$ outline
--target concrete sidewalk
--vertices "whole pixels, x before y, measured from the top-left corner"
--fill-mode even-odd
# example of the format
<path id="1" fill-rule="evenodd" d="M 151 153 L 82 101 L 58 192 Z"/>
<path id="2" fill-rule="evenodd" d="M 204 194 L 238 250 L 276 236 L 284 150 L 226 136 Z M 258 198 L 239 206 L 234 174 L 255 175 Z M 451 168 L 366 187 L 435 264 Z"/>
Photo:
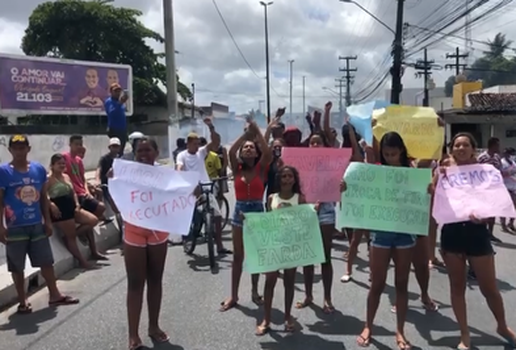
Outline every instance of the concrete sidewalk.
<path id="1" fill-rule="evenodd" d="M 67 250 L 62 241 L 62 235 L 56 229 L 50 240 L 53 252 L 55 262 L 54 266 L 57 278 L 75 268 L 76 261 Z M 0 247 L 0 310 L 16 301 L 16 292 L 10 274 L 7 269 L 5 253 L 5 246 Z M 100 251 L 105 251 L 115 246 L 119 243 L 119 230 L 115 220 L 104 226 L 96 226 L 94 229 L 97 246 Z M 30 261 L 27 257 L 25 275 L 26 287 L 30 292 L 36 290 L 44 285 L 44 280 L 40 274 L 39 269 L 34 268 L 30 265 Z M 78 246 L 84 256 L 89 256 L 89 249 L 80 242 Z M 94 171 L 86 172 L 86 179 L 91 181 L 96 176 Z M 113 218 L 113 214 L 108 206 L 106 216 Z"/>

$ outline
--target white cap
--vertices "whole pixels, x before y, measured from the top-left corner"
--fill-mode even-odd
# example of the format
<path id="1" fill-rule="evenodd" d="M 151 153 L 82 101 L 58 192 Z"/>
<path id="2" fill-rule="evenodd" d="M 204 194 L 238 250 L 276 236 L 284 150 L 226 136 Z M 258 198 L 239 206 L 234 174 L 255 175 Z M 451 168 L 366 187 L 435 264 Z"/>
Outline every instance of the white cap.
<path id="1" fill-rule="evenodd" d="M 132 133 L 128 136 L 129 141 L 132 142 L 133 140 L 140 139 L 144 138 L 144 134 L 140 132 L 136 131 Z"/>
<path id="2" fill-rule="evenodd" d="M 115 137 L 111 138 L 110 138 L 109 142 L 109 146 L 117 145 L 120 146 L 121 144 L 121 142 L 119 138 Z"/>

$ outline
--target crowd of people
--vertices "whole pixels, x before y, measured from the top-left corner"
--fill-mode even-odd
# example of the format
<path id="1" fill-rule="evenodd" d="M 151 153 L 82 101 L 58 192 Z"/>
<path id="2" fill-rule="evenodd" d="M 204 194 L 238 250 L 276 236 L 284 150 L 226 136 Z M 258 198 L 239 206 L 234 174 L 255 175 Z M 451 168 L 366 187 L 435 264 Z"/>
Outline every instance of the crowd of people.
<path id="1" fill-rule="evenodd" d="M 511 198 L 516 199 L 516 168 L 514 148 L 500 151 L 500 140 L 493 138 L 489 140 L 487 150 L 477 156 L 475 139 L 468 133 L 457 133 L 443 150 L 441 159 L 411 159 L 402 137 L 394 130 L 367 146 L 350 124 L 343 125 L 341 134 L 342 142 L 337 139 L 338 132 L 330 126 L 331 103 L 326 103 L 324 112 L 306 116 L 312 133 L 303 141 L 301 131 L 280 123 L 285 109 L 279 109 L 263 134 L 253 119 L 248 119 L 248 126 L 228 151 L 220 145 L 220 136 L 209 118 L 204 120 L 211 133 L 209 141 L 193 133 L 178 141 L 174 153 L 175 170 L 198 172 L 202 181 L 218 181 L 214 194 L 206 198 L 214 210 L 215 238 L 218 254 L 232 254 L 231 295 L 220 304 L 220 312 L 226 312 L 237 306 L 245 253 L 243 241 L 245 214 L 271 211 L 306 203 L 301 187 L 302 178 L 296 168 L 283 163 L 281 156 L 285 147 L 339 147 L 352 149 L 351 161 L 395 167 L 432 168 L 434 175 L 428 191 L 432 195 L 440 172 L 448 167 L 487 162 L 501 171 Z M 18 313 L 32 312 L 24 287 L 25 256 L 29 256 L 32 266 L 40 268 L 49 290 L 49 305 L 77 304 L 80 300 L 60 293 L 57 287 L 49 238 L 55 226 L 61 232 L 64 244 L 83 268 L 91 267 L 89 260 L 80 253 L 76 238 L 81 237 L 89 246 L 92 260 L 107 259 L 97 250 L 92 227 L 107 223 L 105 201 L 116 212 L 116 206 L 109 197 L 108 178 L 114 175 L 111 168 L 116 157 L 157 167 L 158 144 L 138 131 L 128 136 L 132 151 L 124 154 L 123 143 L 118 137 L 110 137 L 108 151 L 99 161 L 95 182 L 87 183 L 82 159 L 86 152 L 81 135 L 70 136 L 70 151 L 51 156 L 49 171 L 40 163 L 28 160 L 30 149 L 29 139 L 23 135 L 11 136 L 8 147 L 13 159 L 0 167 L 0 211 L 5 219 L 5 224 L 0 225 L 0 241 L 6 245 L 8 267 L 18 292 Z M 384 288 L 390 259 L 394 261 L 396 299 L 391 311 L 396 314 L 395 343 L 400 350 L 411 349 L 411 344 L 405 335 L 404 328 L 408 305 L 408 284 L 412 265 L 420 288 L 421 303 L 427 311 L 438 312 L 438 307 L 429 294 L 430 268 L 436 265 L 446 268 L 449 276 L 451 304 L 460 330 L 458 349 L 465 350 L 471 347 L 467 321 L 465 293 L 468 264 L 471 276 L 478 280 L 480 289 L 496 321 L 496 332 L 515 348 L 516 336 L 506 323 L 503 301 L 496 284 L 494 252 L 492 243 L 500 240 L 493 235 L 494 219 L 480 219 L 472 216 L 470 221 L 444 225 L 441 229 L 440 243 L 441 261 L 436 256 L 437 224 L 431 217 L 428 236 L 416 236 L 405 233 L 336 228 L 336 203 L 317 203 L 316 207 L 326 259 L 321 265 L 323 291 L 322 310 L 329 315 L 336 310 L 332 302 L 333 269 L 331 257 L 332 241 L 337 230 L 344 232 L 349 242 L 345 274 L 340 281 L 346 283 L 353 279 L 353 265 L 362 238 L 366 236 L 369 252 L 370 282 L 364 326 L 357 338 L 358 347 L 366 347 L 371 343 L 374 320 Z M 155 342 L 167 342 L 170 337 L 158 326 L 162 295 L 162 281 L 167 251 L 168 233 L 145 229 L 125 222 L 123 230 L 124 236 L 123 250 L 128 282 L 127 303 L 129 331 L 129 350 L 142 348 L 139 328 L 144 292 L 146 285 L 149 317 L 149 335 Z M 285 298 L 285 332 L 296 332 L 292 308 L 300 309 L 313 305 L 314 266 L 303 266 L 304 296 L 295 304 L 295 268 L 282 271 Z M 264 307 L 264 318 L 254 331 L 258 337 L 270 332 L 273 297 L 280 271 L 266 272 L 263 296 L 259 288 L 259 274 L 252 275 L 252 302 Z M 232 220 L 232 251 L 225 248 L 222 241 L 219 195 L 227 191 L 228 182 L 216 180 L 227 173 L 228 168 L 232 173 L 236 200 Z M 516 231 L 513 218 L 501 218 L 502 230 Z M 335 191 L 345 192 L 348 186 L 343 182 Z"/>

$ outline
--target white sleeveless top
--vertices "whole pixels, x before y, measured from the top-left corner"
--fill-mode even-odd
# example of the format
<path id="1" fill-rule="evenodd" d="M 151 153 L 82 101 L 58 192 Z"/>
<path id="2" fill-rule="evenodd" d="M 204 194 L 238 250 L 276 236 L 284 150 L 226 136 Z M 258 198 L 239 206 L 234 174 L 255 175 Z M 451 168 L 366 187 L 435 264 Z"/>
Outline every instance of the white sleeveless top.
<path id="1" fill-rule="evenodd" d="M 278 193 L 274 193 L 273 195 L 272 193 L 272 198 L 270 206 L 271 206 L 271 210 L 274 210 L 283 208 L 288 207 L 295 206 L 299 204 L 299 194 L 294 194 L 291 198 L 287 200 L 280 197 Z"/>

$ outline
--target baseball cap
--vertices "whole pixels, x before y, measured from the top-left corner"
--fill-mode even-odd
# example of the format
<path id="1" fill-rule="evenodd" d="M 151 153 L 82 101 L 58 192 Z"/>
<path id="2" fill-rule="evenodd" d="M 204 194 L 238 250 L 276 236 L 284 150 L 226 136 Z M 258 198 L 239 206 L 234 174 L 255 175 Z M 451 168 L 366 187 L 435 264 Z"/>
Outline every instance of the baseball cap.
<path id="1" fill-rule="evenodd" d="M 115 137 L 111 138 L 110 138 L 109 142 L 109 146 L 117 145 L 120 146 L 121 144 L 121 142 L 119 138 Z"/>
<path id="2" fill-rule="evenodd" d="M 111 91 L 113 91 L 119 89 L 121 90 L 122 89 L 121 85 L 117 83 L 113 83 L 112 85 L 111 83 L 110 90 Z"/>
<path id="3" fill-rule="evenodd" d="M 29 146 L 29 142 L 27 137 L 24 135 L 18 134 L 16 135 L 12 135 L 9 140 L 8 145 L 10 148 L 12 145 L 19 144 Z"/>

